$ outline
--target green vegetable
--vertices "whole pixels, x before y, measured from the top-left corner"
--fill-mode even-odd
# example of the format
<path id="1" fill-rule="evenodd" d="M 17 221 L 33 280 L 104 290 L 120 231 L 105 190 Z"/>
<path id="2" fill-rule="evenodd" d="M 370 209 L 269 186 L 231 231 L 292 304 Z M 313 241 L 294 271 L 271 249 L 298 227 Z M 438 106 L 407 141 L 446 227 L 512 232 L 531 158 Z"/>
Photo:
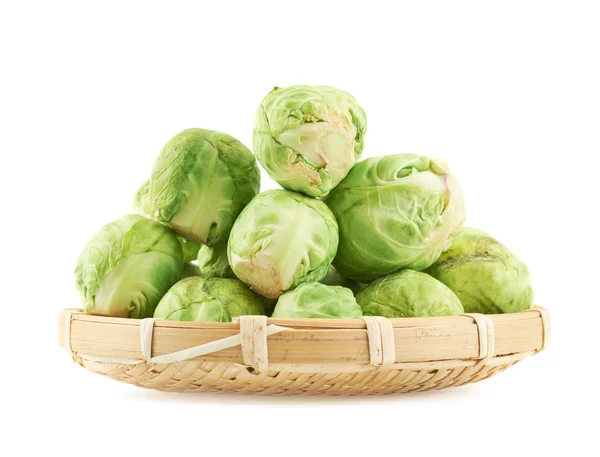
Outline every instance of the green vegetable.
<path id="1" fill-rule="evenodd" d="M 323 197 L 343 179 L 361 155 L 366 131 L 366 117 L 363 110 L 348 92 L 331 87 L 322 86 L 298 85 L 284 88 L 275 87 L 264 99 L 258 109 L 256 116 L 253 139 L 253 148 L 258 159 L 270 176 L 284 188 L 304 193 L 314 197 Z"/>
<path id="2" fill-rule="evenodd" d="M 140 187 L 136 193 L 134 198 L 133 211 L 136 213 L 151 219 L 150 213 L 149 186 L 150 181 L 146 180 Z M 200 244 L 189 241 L 182 237 L 178 237 L 182 247 L 184 262 L 190 262 L 196 260 L 200 248 Z"/>
<path id="3" fill-rule="evenodd" d="M 333 264 L 342 276 L 361 282 L 367 282 L 405 268 L 416 270 L 421 270 L 431 265 L 449 245 L 449 239 L 453 231 L 462 224 L 465 214 L 463 196 L 460 186 L 443 162 L 411 154 L 398 154 L 371 158 L 358 163 L 325 200 L 338 220 L 340 235 L 340 244 Z"/>
<path id="4" fill-rule="evenodd" d="M 145 318 L 152 315 L 158 302 L 171 286 L 181 277 L 183 265 L 181 246 L 172 232 L 167 228 L 142 216 L 133 214 L 125 216 L 106 225 L 92 237 L 85 247 L 78 260 L 75 271 L 76 285 L 84 307 L 88 313 L 115 317 Z"/>
<path id="5" fill-rule="evenodd" d="M 150 213 L 155 220 L 172 228 L 176 234 L 194 242 L 212 246 L 226 240 L 234 221 L 244 207 L 259 191 L 260 175 L 255 158 L 248 148 L 234 138 L 224 133 L 200 129 L 188 129 L 177 134 L 167 143 L 159 155 L 153 169 L 150 181 L 149 201 Z"/>
<path id="6" fill-rule="evenodd" d="M 342 277 L 336 269 L 331 265 L 328 270 L 326 276 L 318 282 L 326 285 L 335 286 L 341 286 L 350 289 L 355 293 L 359 290 L 359 284 L 349 279 Z"/>
<path id="7" fill-rule="evenodd" d="M 404 270 L 375 280 L 357 295 L 357 301 L 361 308 L 364 315 L 369 316 L 382 316 L 391 318 L 440 316 L 459 315 L 464 313 L 463 307 L 458 297 L 448 287 L 425 273 L 408 270 Z"/>
<path id="8" fill-rule="evenodd" d="M 453 290 L 460 299 L 466 312 L 490 314 L 520 312 L 528 309 L 533 305 L 534 295 L 529 272 L 525 264 L 502 244 L 488 234 L 478 229 L 464 227 L 458 230 L 450 248 L 426 271 Z"/>
<path id="9" fill-rule="evenodd" d="M 181 243 L 184 261 L 185 262 L 191 262 L 197 259 L 198 253 L 202 245 L 191 241 L 189 241 L 182 237 L 178 237 L 179 242 Z"/>
<path id="10" fill-rule="evenodd" d="M 231 269 L 227 256 L 227 243 L 220 243 L 212 247 L 203 244 L 198 253 L 197 260 L 201 275 L 205 277 L 213 277 L 236 278 Z"/>
<path id="11" fill-rule="evenodd" d="M 138 189 L 135 194 L 132 209 L 134 213 L 142 215 L 148 218 L 151 218 L 150 214 L 151 212 L 150 207 L 149 190 L 150 180 L 146 180 Z"/>
<path id="12" fill-rule="evenodd" d="M 219 322 L 230 322 L 233 317 L 244 315 L 263 315 L 264 313 L 260 299 L 239 280 L 223 278 L 205 278 L 196 276 L 181 280 L 172 287 L 161 300 L 155 312 L 153 317 L 174 321 Z"/>
<path id="13" fill-rule="evenodd" d="M 200 275 L 204 277 L 220 277 L 237 279 L 230 266 L 227 255 L 227 243 L 221 243 L 213 247 L 203 245 L 198 254 L 198 262 Z M 277 301 L 276 299 L 264 297 L 262 295 L 256 294 L 263 306 L 264 311 L 267 316 L 271 315 Z"/>
<path id="14" fill-rule="evenodd" d="M 188 262 L 184 263 L 181 279 L 194 276 L 202 276 L 201 272 L 198 266 L 199 265 L 197 265 L 193 263 Z"/>
<path id="15" fill-rule="evenodd" d="M 274 318 L 358 318 L 362 316 L 361 310 L 351 290 L 347 288 L 339 286 L 329 286 L 321 283 L 314 282 L 302 284 L 295 289 L 287 292 L 280 296 L 272 316 Z"/>
<path id="16" fill-rule="evenodd" d="M 260 194 L 246 207 L 234 224 L 228 244 L 228 256 L 231 267 L 236 276 L 258 293 L 268 298 L 277 298 L 285 291 L 306 282 L 319 281 L 325 276 L 336 251 L 338 243 L 338 230 L 334 216 L 323 202 L 300 194 L 283 190 L 272 190 Z"/>

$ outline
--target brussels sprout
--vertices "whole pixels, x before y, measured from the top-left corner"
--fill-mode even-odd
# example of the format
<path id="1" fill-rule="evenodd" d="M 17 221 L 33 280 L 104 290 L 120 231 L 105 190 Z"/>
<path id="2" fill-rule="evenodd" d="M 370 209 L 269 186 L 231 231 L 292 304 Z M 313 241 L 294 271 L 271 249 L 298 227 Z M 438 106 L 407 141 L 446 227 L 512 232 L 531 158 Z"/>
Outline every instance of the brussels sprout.
<path id="1" fill-rule="evenodd" d="M 521 312 L 533 306 L 534 294 L 528 269 L 517 257 L 502 244 L 485 232 L 473 228 L 463 227 L 457 231 L 450 248 L 426 271 L 454 291 L 461 301 L 466 312 L 490 314 Z"/>
<path id="2" fill-rule="evenodd" d="M 360 288 L 360 284 L 353 281 L 349 279 L 342 277 L 336 269 L 331 265 L 328 270 L 326 276 L 321 280 L 319 282 L 326 285 L 335 286 L 341 286 L 350 289 L 356 294 Z"/>
<path id="3" fill-rule="evenodd" d="M 184 262 L 188 263 L 197 260 L 198 253 L 202 245 L 191 241 L 189 241 L 182 237 L 177 237 L 182 247 L 183 256 Z"/>
<path id="4" fill-rule="evenodd" d="M 264 313 L 262 305 L 257 295 L 248 289 L 246 285 L 239 280 L 222 278 L 205 278 L 196 276 L 184 279 L 175 284 L 165 295 L 157 306 L 153 317 L 174 321 L 219 322 L 230 322 L 233 317 L 244 315 L 263 315 Z"/>
<path id="5" fill-rule="evenodd" d="M 421 317 L 459 315 L 464 313 L 463 307 L 458 297 L 448 287 L 425 273 L 408 270 L 404 270 L 375 280 L 357 295 L 357 301 L 361 308 L 364 315 L 369 316 L 380 316 L 392 318 L 409 317 Z"/>
<path id="6" fill-rule="evenodd" d="M 272 316 L 274 318 L 358 318 L 362 316 L 361 310 L 351 290 L 347 288 L 339 286 L 331 286 L 315 282 L 301 284 L 296 289 L 286 292 L 280 296 Z"/>
<path id="7" fill-rule="evenodd" d="M 336 258 L 333 263 L 342 276 L 361 282 L 366 282 L 405 268 L 416 270 L 421 270 L 431 265 L 448 246 L 451 233 L 462 224 L 465 214 L 462 190 L 443 162 L 411 154 L 398 154 L 371 158 L 358 163 L 325 200 L 336 217 L 340 232 L 340 242 Z"/>
<path id="8" fill-rule="evenodd" d="M 236 277 L 231 270 L 227 256 L 227 242 L 210 247 L 203 244 L 199 251 L 197 257 L 198 265 L 202 276 L 207 277 L 237 278 Z"/>
<path id="9" fill-rule="evenodd" d="M 151 218 L 150 213 L 151 212 L 150 207 L 149 190 L 150 180 L 146 180 L 138 189 L 135 194 L 132 209 L 134 213 L 139 214 L 147 218 Z"/>
<path id="10" fill-rule="evenodd" d="M 323 197 L 343 179 L 362 154 L 366 125 L 365 114 L 354 98 L 347 92 L 336 88 L 324 86 L 299 85 L 282 88 L 275 87 L 263 100 L 257 111 L 253 137 L 253 148 L 258 159 L 270 176 L 284 188 L 301 192 L 314 197 Z"/>
<path id="11" fill-rule="evenodd" d="M 211 277 L 219 277 L 237 279 L 229 264 L 227 256 L 227 243 L 216 245 L 214 249 L 203 244 L 198 254 L 198 266 L 194 265 L 197 273 L 194 275 L 202 276 L 206 278 Z M 278 299 L 263 297 L 262 295 L 256 294 L 263 306 L 264 311 L 267 316 L 271 315 Z"/>
<path id="12" fill-rule="evenodd" d="M 338 230 L 334 216 L 323 202 L 300 194 L 283 190 L 272 190 L 260 194 L 246 207 L 234 224 L 228 244 L 228 252 L 229 262 L 235 275 L 259 294 L 269 298 L 277 298 L 285 291 L 306 282 L 319 281 L 325 276 L 336 251 L 338 243 Z"/>
<path id="13" fill-rule="evenodd" d="M 146 180 L 140 187 L 136 193 L 134 198 L 133 211 L 136 213 L 151 219 L 150 212 L 149 187 L 150 180 Z M 200 248 L 200 244 L 189 241 L 182 237 L 178 237 L 182 247 L 184 262 L 190 262 L 196 260 Z"/>
<path id="14" fill-rule="evenodd" d="M 199 265 L 193 264 L 195 263 L 186 262 L 183 267 L 183 271 L 181 277 L 181 279 L 194 276 L 202 276 L 201 272 L 198 266 Z"/>
<path id="15" fill-rule="evenodd" d="M 354 282 L 343 277 L 339 273 L 331 264 L 324 278 L 319 281 L 321 283 L 327 285 L 336 286 L 340 286 L 348 288 L 352 288 L 349 286 L 355 283 Z"/>
<path id="16" fill-rule="evenodd" d="M 253 154 L 240 142 L 227 134 L 201 129 L 188 129 L 177 134 L 166 144 L 156 161 L 151 175 L 149 199 L 150 213 L 155 220 L 168 226 L 178 235 L 197 243 L 207 244 L 211 246 L 226 240 L 234 221 L 246 204 L 258 193 L 260 182 L 260 174 Z"/>
<path id="17" fill-rule="evenodd" d="M 354 283 L 355 285 L 352 289 L 356 297 L 361 291 L 362 291 L 367 288 L 369 284 L 367 283 Z"/>
<path id="18" fill-rule="evenodd" d="M 160 299 L 181 276 L 183 265 L 181 246 L 172 232 L 167 228 L 142 216 L 133 214 L 125 216 L 106 225 L 90 239 L 78 260 L 75 271 L 76 285 L 87 313 L 116 317 L 144 318 L 151 316 Z"/>

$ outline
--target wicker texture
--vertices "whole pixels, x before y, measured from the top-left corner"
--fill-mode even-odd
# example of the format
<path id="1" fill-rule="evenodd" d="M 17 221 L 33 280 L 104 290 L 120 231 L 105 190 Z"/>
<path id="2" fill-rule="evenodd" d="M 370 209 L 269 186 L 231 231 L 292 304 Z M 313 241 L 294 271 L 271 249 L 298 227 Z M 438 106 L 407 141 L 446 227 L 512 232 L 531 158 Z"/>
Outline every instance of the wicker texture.
<path id="1" fill-rule="evenodd" d="M 63 312 L 59 324 L 59 343 L 71 352 L 74 360 L 90 371 L 145 388 L 182 392 L 232 392 L 274 395 L 339 395 L 384 394 L 440 389 L 476 382 L 492 376 L 546 347 L 549 342 L 549 318 L 546 309 L 537 308 L 523 313 L 496 316 L 470 315 L 443 318 L 401 319 L 367 318 L 363 320 L 274 320 L 257 317 L 242 318 L 239 323 L 220 324 L 177 323 L 149 320 L 138 321 L 91 316 L 71 311 Z M 170 358 L 175 357 L 172 363 L 156 363 Z"/>

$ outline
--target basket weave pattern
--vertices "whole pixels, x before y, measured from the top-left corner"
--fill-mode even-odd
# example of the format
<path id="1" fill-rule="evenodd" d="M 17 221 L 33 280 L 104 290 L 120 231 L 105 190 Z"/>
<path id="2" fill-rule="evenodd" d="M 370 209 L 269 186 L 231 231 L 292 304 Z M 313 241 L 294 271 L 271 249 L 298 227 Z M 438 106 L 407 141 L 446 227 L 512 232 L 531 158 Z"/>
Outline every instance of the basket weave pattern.
<path id="1" fill-rule="evenodd" d="M 87 369 L 96 373 L 108 376 L 118 381 L 129 383 L 142 387 L 166 391 L 189 392 L 240 392 L 276 395 L 338 395 L 383 394 L 440 389 L 472 383 L 485 379 L 503 371 L 522 358 L 512 358 L 501 363 L 476 365 L 449 369 L 376 369 L 368 371 L 347 373 L 303 373 L 283 371 L 270 371 L 266 373 L 249 372 L 242 367 L 233 367 L 228 364 L 193 362 L 165 364 L 154 366 L 150 366 L 144 363 L 133 365 L 87 361 L 75 355 L 75 361 Z"/>
<path id="2" fill-rule="evenodd" d="M 100 317 L 67 310 L 62 313 L 59 323 L 59 343 L 69 351 L 76 362 L 90 371 L 145 388 L 182 392 L 234 392 L 273 395 L 339 395 L 384 394 L 441 389 L 480 381 L 501 372 L 526 357 L 542 350 L 549 342 L 549 317 L 544 307 L 516 314 L 494 316 L 472 315 L 438 318 L 339 320 L 273 320 L 258 316 L 243 316 L 238 322 L 223 324 L 175 323 L 150 319 L 141 321 Z"/>

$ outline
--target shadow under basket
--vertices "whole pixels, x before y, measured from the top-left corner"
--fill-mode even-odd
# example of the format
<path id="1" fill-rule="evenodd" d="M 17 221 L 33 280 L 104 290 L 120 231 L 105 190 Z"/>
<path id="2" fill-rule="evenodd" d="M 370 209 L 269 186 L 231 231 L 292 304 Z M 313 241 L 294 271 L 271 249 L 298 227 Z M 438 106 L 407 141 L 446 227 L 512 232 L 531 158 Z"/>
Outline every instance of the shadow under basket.
<path id="1" fill-rule="evenodd" d="M 90 371 L 145 388 L 183 392 L 234 392 L 277 395 L 339 395 L 384 394 L 440 389 L 480 381 L 501 372 L 526 357 L 537 353 L 548 345 L 551 336 L 547 309 L 536 307 L 524 312 L 500 315 L 466 314 L 462 316 L 390 319 L 379 317 L 365 317 L 361 319 L 268 319 L 264 316 L 243 316 L 230 323 L 171 322 L 149 318 L 141 320 L 95 316 L 74 309 L 62 311 L 59 321 L 59 344 L 71 353 L 76 362 Z"/>

